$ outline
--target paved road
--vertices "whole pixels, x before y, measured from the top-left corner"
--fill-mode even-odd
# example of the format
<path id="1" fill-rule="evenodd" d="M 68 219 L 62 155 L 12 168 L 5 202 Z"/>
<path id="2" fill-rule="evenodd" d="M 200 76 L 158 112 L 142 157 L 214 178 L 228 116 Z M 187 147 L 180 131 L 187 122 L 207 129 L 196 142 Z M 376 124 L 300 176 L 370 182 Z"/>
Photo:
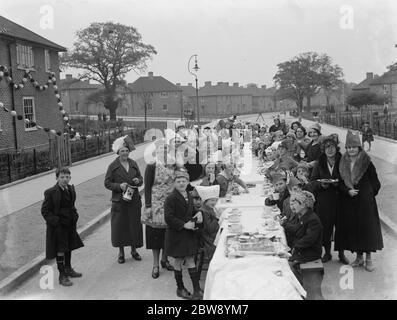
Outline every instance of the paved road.
<path id="1" fill-rule="evenodd" d="M 139 250 L 144 260 L 140 262 L 129 260 L 123 266 L 116 263 L 117 250 L 110 246 L 110 224 L 106 223 L 84 241 L 86 246 L 75 253 L 74 258 L 76 269 L 84 272 L 84 277 L 76 282 L 75 286 L 68 288 L 59 287 L 55 280 L 55 290 L 43 290 L 39 288 L 40 274 L 36 275 L 7 298 L 14 299 L 154 299 L 176 299 L 173 274 L 164 270 L 159 279 L 155 280 L 151 278 L 152 259 L 151 252 L 143 248 Z M 374 256 L 375 263 L 378 267 L 375 272 L 369 273 L 362 269 L 354 270 L 354 289 L 342 289 L 340 285 L 342 274 L 341 265 L 334 261 L 325 264 L 326 273 L 323 285 L 323 291 L 326 299 L 397 299 L 397 281 L 395 273 L 397 269 L 397 239 L 383 230 L 385 249 Z M 394 196 L 393 187 L 397 185 L 396 176 L 391 174 L 397 172 L 396 166 L 392 166 L 385 160 L 372 156 L 382 183 L 381 193 L 378 198 L 382 212 L 392 216 L 396 202 Z M 97 176 L 90 181 L 86 181 L 80 185 L 87 192 L 82 194 L 83 198 L 88 199 L 93 187 L 103 179 L 103 170 Z M 10 215 L 6 218 L 12 218 L 22 215 L 20 223 L 14 226 L 14 240 L 19 240 L 23 233 L 17 231 L 21 226 L 28 215 L 29 209 L 23 213 L 18 211 L 17 215 Z M 107 201 L 102 190 L 95 188 L 97 194 L 92 197 L 104 198 L 104 206 Z M 86 211 L 87 217 L 95 214 L 90 206 L 86 204 Z M 187 275 L 185 275 L 186 285 L 191 288 L 190 281 Z M 37 216 L 37 208 L 32 208 L 32 212 Z M 268 124 L 272 115 L 266 115 Z M 3 231 L 1 222 L 0 224 L 0 237 Z M 0 260 L 0 265 L 10 257 L 6 256 L 5 260 Z M 257 115 L 252 115 L 251 119 L 256 120 Z M 347 254 L 348 258 L 353 259 L 352 254 Z M 105 167 L 111 161 L 107 159 Z"/>
<path id="2" fill-rule="evenodd" d="M 16 184 L 0 190 L 0 218 L 30 206 L 42 199 L 45 189 L 56 183 L 54 173 L 49 173 L 42 176 L 29 180 L 25 182 Z M 74 166 L 71 168 L 72 174 L 72 179 L 71 183 L 78 185 L 96 177 L 106 172 L 107 167 L 116 156 L 113 152 L 107 156 L 101 157 L 97 159 Z M 140 144 L 131 154 L 131 158 L 138 159 L 142 157 L 146 144 Z"/>

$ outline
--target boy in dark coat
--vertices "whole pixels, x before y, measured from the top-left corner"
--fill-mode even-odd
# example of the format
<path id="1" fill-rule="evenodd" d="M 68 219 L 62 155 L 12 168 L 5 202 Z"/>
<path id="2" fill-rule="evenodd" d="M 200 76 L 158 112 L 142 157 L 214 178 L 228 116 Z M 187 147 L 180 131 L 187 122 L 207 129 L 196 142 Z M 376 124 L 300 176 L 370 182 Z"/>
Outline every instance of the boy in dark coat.
<path id="1" fill-rule="evenodd" d="M 290 200 L 291 211 L 298 215 L 297 225 L 294 228 L 292 238 L 292 255 L 290 258 L 291 268 L 300 281 L 299 264 L 316 260 L 321 258 L 322 250 L 322 225 L 319 218 L 313 211 L 315 200 L 314 195 L 307 191 L 292 193 Z"/>
<path id="2" fill-rule="evenodd" d="M 197 253 L 199 246 L 195 222 L 202 223 L 202 215 L 199 211 L 195 216 L 193 210 L 193 200 L 191 195 L 186 190 L 189 180 L 189 176 L 186 170 L 180 169 L 175 171 L 174 182 L 175 180 L 175 188 L 171 194 L 166 198 L 164 206 L 164 214 L 167 227 L 165 237 L 165 251 L 166 255 L 174 258 L 174 272 L 177 285 L 177 296 L 186 299 L 190 299 L 198 300 L 203 298 L 203 292 L 200 287 L 199 280 L 194 258 Z M 182 276 L 182 264 L 186 265 L 193 284 L 194 291 L 193 296 L 187 290 L 184 286 Z"/>
<path id="3" fill-rule="evenodd" d="M 46 259 L 52 259 L 56 258 L 57 265 L 59 272 L 59 283 L 64 286 L 72 286 L 73 284 L 69 277 L 75 278 L 83 276 L 82 274 L 74 271 L 71 265 L 71 251 L 84 246 L 76 230 L 77 221 L 79 216 L 75 207 L 76 193 L 73 185 L 69 185 L 71 174 L 69 168 L 60 168 L 56 170 L 57 184 L 51 188 L 46 190 L 44 194 L 45 198 L 42 205 L 41 213 L 45 220 L 47 225 L 46 236 Z"/>

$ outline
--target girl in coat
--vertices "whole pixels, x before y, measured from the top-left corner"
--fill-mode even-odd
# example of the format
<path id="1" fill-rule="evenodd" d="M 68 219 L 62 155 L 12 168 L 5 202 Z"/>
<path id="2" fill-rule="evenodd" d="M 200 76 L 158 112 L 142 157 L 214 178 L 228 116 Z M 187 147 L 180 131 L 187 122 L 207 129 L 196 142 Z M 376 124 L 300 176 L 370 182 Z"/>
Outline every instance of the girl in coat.
<path id="1" fill-rule="evenodd" d="M 141 257 L 135 249 L 143 246 L 143 233 L 141 221 L 141 197 L 137 188 L 143 184 L 143 180 L 137 163 L 129 157 L 130 152 L 135 149 L 132 140 L 128 135 L 115 140 L 112 147 L 113 151 L 119 155 L 109 166 L 106 174 L 104 183 L 106 188 L 112 191 L 111 224 L 111 241 L 113 246 L 119 248 L 118 263 L 125 263 L 124 246 L 131 246 L 131 254 L 134 259 L 140 261 Z M 125 200 L 123 194 L 128 189 L 133 192 L 131 200 Z"/>
<path id="2" fill-rule="evenodd" d="M 376 198 L 381 186 L 374 166 L 368 154 L 362 149 L 360 139 L 358 134 L 354 134 L 349 130 L 347 134 L 345 146 L 347 150 L 341 159 L 339 168 L 340 174 L 344 184 L 344 194 L 341 202 L 343 221 L 339 221 L 339 230 L 336 234 L 335 245 L 337 250 L 343 249 L 358 253 L 356 259 L 352 264 L 353 267 L 365 266 L 365 269 L 370 272 L 374 270 L 374 266 L 371 257 L 371 252 L 375 252 L 383 248 L 383 241 Z M 364 251 L 366 254 L 365 265 L 363 257 Z"/>
<path id="3" fill-rule="evenodd" d="M 200 287 L 199 280 L 194 258 L 198 251 L 198 237 L 196 233 L 197 228 L 195 223 L 202 223 L 202 215 L 200 212 L 193 216 L 193 200 L 191 195 L 186 191 L 189 181 L 189 176 L 186 170 L 181 169 L 175 170 L 174 183 L 174 191 L 165 199 L 164 209 L 165 221 L 167 225 L 165 237 L 165 249 L 166 255 L 174 258 L 174 272 L 177 285 L 176 295 L 184 299 L 193 299 L 198 300 L 203 298 L 203 292 Z M 194 291 L 193 296 L 187 290 L 184 286 L 182 275 L 182 264 L 186 265 L 193 284 Z"/>
<path id="4" fill-rule="evenodd" d="M 202 205 L 200 209 L 203 217 L 203 221 L 202 228 L 199 233 L 201 238 L 204 250 L 204 258 L 207 262 L 211 260 L 215 251 L 216 247 L 214 244 L 215 239 L 219 229 L 219 221 L 216 215 L 215 208 L 219 198 L 219 184 L 214 186 L 197 186 L 196 190 L 200 197 L 202 202 Z M 202 263 L 199 267 L 199 274 L 201 272 Z"/>

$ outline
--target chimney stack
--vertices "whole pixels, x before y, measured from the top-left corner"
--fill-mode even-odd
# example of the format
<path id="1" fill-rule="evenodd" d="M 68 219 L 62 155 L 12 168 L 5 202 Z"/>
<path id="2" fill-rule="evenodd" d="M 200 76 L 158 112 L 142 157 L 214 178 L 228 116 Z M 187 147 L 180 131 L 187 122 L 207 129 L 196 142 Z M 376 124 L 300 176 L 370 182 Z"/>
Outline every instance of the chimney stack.
<path id="1" fill-rule="evenodd" d="M 73 79 L 73 78 L 72 74 L 66 74 L 66 78 L 64 78 L 68 81 L 74 80 Z"/>
<path id="2" fill-rule="evenodd" d="M 261 87 L 262 89 L 266 89 L 266 85 L 262 85 Z"/>
<path id="3" fill-rule="evenodd" d="M 188 83 L 188 86 L 192 86 L 192 83 Z"/>
<path id="4" fill-rule="evenodd" d="M 206 81 L 205 84 L 205 86 L 211 86 L 211 84 L 212 86 L 211 81 Z"/>
<path id="5" fill-rule="evenodd" d="M 233 87 L 239 87 L 239 83 L 238 82 L 234 82 L 236 83 L 233 83 Z"/>
<path id="6" fill-rule="evenodd" d="M 229 86 L 229 82 L 224 82 L 224 84 L 227 88 Z"/>
<path id="7" fill-rule="evenodd" d="M 366 75 L 366 79 L 373 79 L 373 73 L 371 72 L 367 72 Z"/>
<path id="8" fill-rule="evenodd" d="M 181 83 L 176 83 L 176 86 L 181 86 Z"/>
<path id="9" fill-rule="evenodd" d="M 153 79 L 153 72 L 149 72 L 148 75 L 150 79 Z"/>
<path id="10" fill-rule="evenodd" d="M 219 86 L 223 84 L 223 82 L 217 82 L 218 87 Z"/>

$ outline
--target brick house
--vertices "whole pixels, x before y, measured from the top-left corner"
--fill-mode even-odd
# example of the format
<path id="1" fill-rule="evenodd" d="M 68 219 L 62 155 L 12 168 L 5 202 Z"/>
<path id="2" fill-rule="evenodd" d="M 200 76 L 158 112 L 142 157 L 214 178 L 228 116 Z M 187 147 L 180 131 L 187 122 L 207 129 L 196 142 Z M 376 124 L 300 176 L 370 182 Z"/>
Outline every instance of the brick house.
<path id="1" fill-rule="evenodd" d="M 153 72 L 149 72 L 147 76 L 138 78 L 136 81 L 128 85 L 130 92 L 122 106 L 127 106 L 127 116 L 144 116 L 145 112 L 145 103 L 147 108 L 147 116 L 168 117 L 180 117 L 183 103 L 182 89 L 179 88 L 174 84 L 161 76 L 154 76 Z"/>
<path id="2" fill-rule="evenodd" d="M 392 112 L 397 109 L 397 70 L 392 69 L 386 72 L 381 76 L 375 75 L 371 72 L 366 72 L 366 78 L 351 90 L 354 92 L 372 92 L 377 94 L 377 95 L 386 97 L 388 101 L 387 108 Z"/>
<path id="3" fill-rule="evenodd" d="M 73 115 L 96 115 L 99 113 L 106 113 L 106 109 L 104 108 L 103 103 L 90 103 L 87 98 L 89 95 L 102 88 L 103 86 L 99 84 L 93 84 L 88 80 L 81 81 L 81 80 L 75 78 L 70 74 L 66 74 L 65 79 L 61 79 L 59 88 L 61 93 L 63 105 L 66 112 Z"/>
<path id="4" fill-rule="evenodd" d="M 19 83 L 28 69 L 33 78 L 41 84 L 45 84 L 51 72 L 55 72 L 55 77 L 59 82 L 59 62 L 58 53 L 66 50 L 66 49 L 15 23 L 5 18 L 0 15 L 0 65 L 7 67 L 15 83 Z M 52 87 L 44 91 L 38 91 L 29 81 L 21 90 L 14 90 L 4 78 L 0 83 L 0 100 L 7 109 L 15 111 L 29 120 L 37 122 L 40 126 L 58 130 L 63 130 L 63 122 Z M 0 113 L 0 152 L 33 148 L 45 148 L 48 144 L 48 133 L 38 129 L 20 120 L 16 120 L 7 112 L 1 108 Z"/>

